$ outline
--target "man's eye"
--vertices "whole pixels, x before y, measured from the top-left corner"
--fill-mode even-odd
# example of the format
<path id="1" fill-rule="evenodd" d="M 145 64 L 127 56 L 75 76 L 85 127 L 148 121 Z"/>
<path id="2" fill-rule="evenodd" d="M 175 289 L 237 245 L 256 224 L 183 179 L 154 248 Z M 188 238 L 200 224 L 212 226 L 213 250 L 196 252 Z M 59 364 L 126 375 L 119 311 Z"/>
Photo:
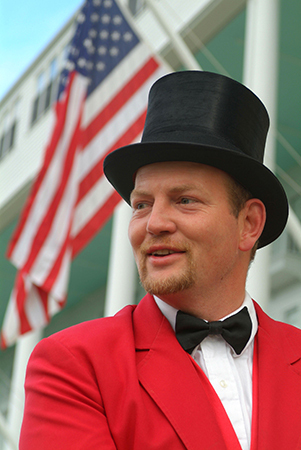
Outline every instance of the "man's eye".
<path id="1" fill-rule="evenodd" d="M 182 198 L 181 200 L 181 204 L 189 204 L 193 202 L 193 200 L 188 198 Z"/>
<path id="2" fill-rule="evenodd" d="M 146 203 L 142 203 L 142 202 L 140 203 L 136 203 L 138 204 L 134 205 L 134 209 L 139 210 L 141 210 L 145 208 L 146 207 Z"/>

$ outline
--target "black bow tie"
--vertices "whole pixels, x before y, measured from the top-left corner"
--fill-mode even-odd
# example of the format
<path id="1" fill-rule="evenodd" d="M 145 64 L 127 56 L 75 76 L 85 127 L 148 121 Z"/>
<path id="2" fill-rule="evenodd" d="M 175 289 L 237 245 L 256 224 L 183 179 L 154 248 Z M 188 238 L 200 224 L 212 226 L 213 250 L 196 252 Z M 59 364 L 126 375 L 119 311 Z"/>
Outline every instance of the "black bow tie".
<path id="1" fill-rule="evenodd" d="M 181 311 L 178 311 L 176 319 L 176 337 L 183 348 L 190 354 L 197 345 L 201 343 L 203 339 L 209 335 L 220 335 L 228 342 L 238 355 L 240 354 L 246 345 L 251 335 L 252 323 L 246 306 L 243 309 L 236 314 L 222 321 L 218 321 L 208 322 L 185 313 Z"/>

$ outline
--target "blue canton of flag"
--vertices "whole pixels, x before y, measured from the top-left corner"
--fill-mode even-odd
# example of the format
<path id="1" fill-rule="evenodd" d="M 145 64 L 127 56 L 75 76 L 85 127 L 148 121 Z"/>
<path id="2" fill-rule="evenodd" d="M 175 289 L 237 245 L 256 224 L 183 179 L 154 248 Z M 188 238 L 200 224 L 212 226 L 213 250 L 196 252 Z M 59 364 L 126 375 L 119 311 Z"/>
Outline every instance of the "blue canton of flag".
<path id="1" fill-rule="evenodd" d="M 139 39 L 124 17 L 115 1 L 111 0 L 93 0 L 85 3 L 77 18 L 77 28 L 71 44 L 67 63 L 66 67 L 62 73 L 61 83 L 59 94 L 65 89 L 65 85 L 68 79 L 68 73 L 74 70 L 89 78 L 89 83 L 87 97 L 98 86 L 133 48 L 139 43 Z"/>

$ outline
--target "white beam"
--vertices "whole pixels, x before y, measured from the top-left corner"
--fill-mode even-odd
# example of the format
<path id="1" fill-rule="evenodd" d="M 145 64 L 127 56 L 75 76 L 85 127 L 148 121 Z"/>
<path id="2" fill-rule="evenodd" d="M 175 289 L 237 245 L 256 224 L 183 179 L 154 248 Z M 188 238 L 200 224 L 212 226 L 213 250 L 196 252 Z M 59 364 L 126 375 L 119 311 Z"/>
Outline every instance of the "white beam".
<path id="1" fill-rule="evenodd" d="M 127 233 L 129 221 L 131 216 L 131 208 L 122 200 L 115 210 L 113 220 L 113 224 L 111 238 L 111 244 L 107 286 L 104 316 L 112 316 L 127 304 L 133 304 L 135 297 L 136 275 L 136 269 L 132 249 L 130 245 Z"/>
<path id="2" fill-rule="evenodd" d="M 289 212 L 289 216 L 287 225 L 287 229 L 294 242 L 297 246 L 300 252 L 301 252 L 301 227 L 300 222 L 297 216 L 290 206 Z"/>
<path id="3" fill-rule="evenodd" d="M 271 124 L 267 140 L 265 156 L 265 163 L 272 170 L 274 170 L 275 162 L 275 145 L 276 109 L 278 70 L 278 24 L 279 4 L 279 0 L 249 0 L 247 4 L 246 36 L 245 43 L 244 70 L 244 82 L 252 91 L 256 93 L 266 106 L 270 116 Z M 270 258 L 270 247 L 268 246 L 258 251 L 248 276 L 247 288 L 253 298 L 255 298 L 264 308 L 267 306 L 270 296 L 270 276 L 269 272 Z"/>

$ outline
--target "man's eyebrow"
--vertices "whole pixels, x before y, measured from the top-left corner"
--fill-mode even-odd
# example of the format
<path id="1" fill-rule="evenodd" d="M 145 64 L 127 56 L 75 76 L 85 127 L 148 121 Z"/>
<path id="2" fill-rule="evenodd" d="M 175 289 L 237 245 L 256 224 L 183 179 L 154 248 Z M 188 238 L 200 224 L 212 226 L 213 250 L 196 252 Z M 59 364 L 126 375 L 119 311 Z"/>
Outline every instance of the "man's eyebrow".
<path id="1" fill-rule="evenodd" d="M 147 192 L 142 190 L 137 189 L 133 189 L 133 191 L 131 192 L 130 199 L 131 202 L 132 198 L 132 197 L 137 196 L 147 196 L 151 195 Z"/>
<path id="2" fill-rule="evenodd" d="M 196 186 L 192 184 L 185 184 L 183 185 L 175 186 L 168 190 L 170 191 L 167 192 L 172 193 L 180 193 L 193 190 L 197 187 Z M 144 190 L 137 189 L 133 189 L 133 190 L 131 193 L 130 200 L 135 196 L 144 196 L 146 197 L 151 195 L 150 193 Z"/>
<path id="3" fill-rule="evenodd" d="M 196 187 L 194 184 L 185 184 L 183 185 L 176 186 L 172 188 L 171 188 L 169 192 L 174 193 L 180 193 L 193 190 L 197 188 Z"/>

